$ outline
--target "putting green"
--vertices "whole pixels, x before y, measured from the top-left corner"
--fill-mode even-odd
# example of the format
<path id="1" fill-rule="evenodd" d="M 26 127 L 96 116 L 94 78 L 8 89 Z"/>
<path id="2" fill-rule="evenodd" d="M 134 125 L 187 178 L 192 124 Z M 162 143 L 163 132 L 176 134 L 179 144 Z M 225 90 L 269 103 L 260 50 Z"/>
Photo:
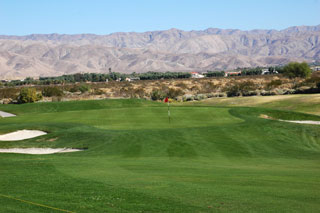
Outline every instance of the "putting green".
<path id="1" fill-rule="evenodd" d="M 26 128 L 46 131 L 48 134 L 37 138 L 16 142 L 0 142 L 0 148 L 27 147 L 75 148 L 86 149 L 81 152 L 34 156 L 30 155 L 0 153 L 0 188 L 1 194 L 14 198 L 25 200 L 55 208 L 76 212 L 237 212 L 260 211 L 283 212 L 316 212 L 320 207 L 320 127 L 316 126 L 288 123 L 260 118 L 261 113 L 277 118 L 291 120 L 320 120 L 318 116 L 272 109 L 195 106 L 171 106 L 172 123 L 168 123 L 166 104 L 137 100 L 102 100 L 100 101 L 88 101 L 15 105 L 0 106 L 0 110 L 16 114 L 19 116 L 0 119 L 0 134 Z M 0 196 L 1 212 L 38 212 L 53 211 L 47 207 L 31 204 Z"/>

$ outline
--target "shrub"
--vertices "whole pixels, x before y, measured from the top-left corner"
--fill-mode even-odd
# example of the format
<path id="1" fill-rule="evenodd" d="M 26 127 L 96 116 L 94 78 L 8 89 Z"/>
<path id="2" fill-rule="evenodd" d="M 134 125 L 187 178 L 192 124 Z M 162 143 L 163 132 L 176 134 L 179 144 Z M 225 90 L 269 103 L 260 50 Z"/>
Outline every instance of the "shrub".
<path id="1" fill-rule="evenodd" d="M 168 92 L 167 93 L 167 97 L 172 98 L 176 98 L 176 97 L 184 94 L 184 92 L 180 89 L 169 88 Z"/>
<path id="2" fill-rule="evenodd" d="M 256 91 L 245 91 L 241 94 L 244 96 L 254 96 L 258 95 L 258 92 Z"/>
<path id="3" fill-rule="evenodd" d="M 24 88 L 20 90 L 20 93 L 17 99 L 18 103 L 22 104 L 23 103 L 32 103 L 42 99 L 42 98 L 41 94 L 37 95 L 36 90 L 35 88 Z"/>
<path id="4" fill-rule="evenodd" d="M 58 96 L 57 97 L 63 96 L 63 92 L 60 88 L 56 87 L 47 87 L 43 89 L 42 94 L 43 96 L 48 97 Z"/>
<path id="5" fill-rule="evenodd" d="M 282 81 L 279 79 L 275 80 L 273 80 L 267 84 L 267 88 L 272 89 L 270 88 L 275 88 L 281 85 L 282 85 Z"/>
<path id="6" fill-rule="evenodd" d="M 254 92 L 253 92 L 256 88 L 255 84 L 251 81 L 246 81 L 238 84 L 234 84 L 234 85 L 228 88 L 227 89 L 227 96 L 230 97 L 244 95 L 244 96 L 253 95 L 256 93 Z"/>
<path id="7" fill-rule="evenodd" d="M 299 77 L 304 78 L 309 77 L 311 74 L 311 70 L 309 66 L 306 62 L 300 63 L 296 62 L 292 62 L 283 67 L 283 74 L 288 77 L 291 78 Z"/>
<path id="8" fill-rule="evenodd" d="M 193 101 L 194 100 L 194 96 L 190 94 L 187 94 L 183 96 L 182 99 L 184 102 L 187 101 Z"/>
<path id="9" fill-rule="evenodd" d="M 81 84 L 79 87 L 79 91 L 82 93 L 84 93 L 90 90 L 90 85 L 85 84 Z"/>
<path id="10" fill-rule="evenodd" d="M 243 81 L 245 82 L 241 82 L 239 85 L 239 88 L 242 93 L 245 92 L 255 90 L 256 88 L 255 84 L 251 81 Z"/>
<path id="11" fill-rule="evenodd" d="M 134 89 L 133 92 L 135 96 L 136 97 L 143 98 L 145 95 L 145 90 L 141 87 Z"/>
<path id="12" fill-rule="evenodd" d="M 165 95 L 160 90 L 156 89 L 152 90 L 152 91 L 150 95 L 151 99 L 155 101 L 156 100 L 161 100 L 165 98 Z"/>
<path id="13" fill-rule="evenodd" d="M 74 93 L 79 91 L 79 87 L 78 86 L 74 86 L 70 88 L 69 91 L 70 92 Z"/>
<path id="14" fill-rule="evenodd" d="M 240 92 L 239 87 L 238 85 L 234 85 L 230 87 L 227 89 L 227 96 L 229 97 L 240 96 Z"/>
<path id="15" fill-rule="evenodd" d="M 174 86 L 182 88 L 183 89 L 187 89 L 188 87 L 185 83 L 181 82 L 178 83 Z"/>
<path id="16" fill-rule="evenodd" d="M 210 82 L 204 82 L 203 86 L 201 87 L 203 88 L 202 91 L 202 92 L 207 93 L 209 93 L 214 91 L 220 86 L 213 84 L 215 83 L 208 81 Z"/>
<path id="17" fill-rule="evenodd" d="M 276 92 L 274 91 L 261 91 L 261 96 L 271 96 L 276 95 Z"/>
<path id="18" fill-rule="evenodd" d="M 15 88 L 3 88 L 1 89 L 0 90 L 0 99 L 9 98 L 16 99 L 17 95 L 19 91 L 19 89 Z"/>
<path id="19" fill-rule="evenodd" d="M 93 90 L 93 94 L 96 95 L 101 95 L 105 93 L 100 89 L 97 88 Z"/>

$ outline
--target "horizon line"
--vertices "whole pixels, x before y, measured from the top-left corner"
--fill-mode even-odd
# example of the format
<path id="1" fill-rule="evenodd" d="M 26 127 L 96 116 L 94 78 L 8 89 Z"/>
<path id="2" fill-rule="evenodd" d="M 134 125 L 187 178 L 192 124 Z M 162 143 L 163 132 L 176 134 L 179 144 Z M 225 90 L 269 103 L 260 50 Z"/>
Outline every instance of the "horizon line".
<path id="1" fill-rule="evenodd" d="M 246 32 L 259 31 L 276 31 L 280 32 L 291 28 L 298 27 L 320 27 L 320 23 L 316 25 L 296 25 L 290 26 L 282 29 L 276 30 L 278 29 L 264 29 L 262 28 L 258 29 L 258 28 L 247 30 L 236 28 L 225 28 L 209 27 L 204 29 L 194 30 L 185 30 L 173 27 L 173 28 L 158 30 L 137 31 L 119 31 L 108 33 L 103 34 L 91 33 L 64 33 L 59 33 L 55 32 L 49 33 L 34 33 L 17 35 L 11 34 L 0 34 L 0 36 L 6 36 L 11 37 L 15 36 L 20 37 L 35 35 L 93 35 L 102 36 L 115 34 L 120 33 L 136 33 L 141 34 L 151 32 L 159 32 L 175 30 L 180 31 L 186 32 L 199 31 L 205 31 L 211 29 L 229 30 Z"/>

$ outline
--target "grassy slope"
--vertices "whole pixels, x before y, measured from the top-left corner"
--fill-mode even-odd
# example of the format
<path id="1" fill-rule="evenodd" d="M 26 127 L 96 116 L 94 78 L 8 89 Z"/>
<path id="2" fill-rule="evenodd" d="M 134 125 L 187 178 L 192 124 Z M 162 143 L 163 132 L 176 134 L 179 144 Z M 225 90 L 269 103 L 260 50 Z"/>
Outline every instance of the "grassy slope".
<path id="1" fill-rule="evenodd" d="M 221 106 L 240 106 L 259 107 L 275 109 L 287 110 L 291 111 L 307 113 L 318 115 L 320 115 L 320 94 L 315 94 L 309 95 L 287 95 L 265 96 L 242 97 L 224 98 L 213 98 L 209 99 L 199 102 L 194 102 L 190 105 L 200 105 Z"/>
<path id="2" fill-rule="evenodd" d="M 1 106 L 0 110 L 19 114 L 19 116 L 0 120 L 0 132 L 7 132 L 18 129 L 40 129 L 49 131 L 48 135 L 20 142 L 0 142 L 0 147 L 60 147 L 89 148 L 83 152 L 36 156 L 13 154 L 0 154 L 0 193 L 18 198 L 78 212 L 101 212 L 105 211 L 142 212 L 214 212 L 218 211 L 225 212 L 235 211 L 240 212 L 256 211 L 317 212 L 320 207 L 320 165 L 320 127 L 279 122 L 258 118 L 260 114 L 270 114 L 277 117 L 291 119 L 320 119 L 316 116 L 267 109 L 190 106 L 180 106 L 172 107 L 172 123 L 168 124 L 166 108 L 164 104 L 137 100 L 109 100 L 107 101 L 90 101 Z M 42 212 L 48 209 L 0 197 L 0 212 Z"/>
<path id="3" fill-rule="evenodd" d="M 259 107 L 277 109 L 293 111 L 313 114 L 320 115 L 320 94 L 309 94 L 305 95 L 290 95 L 268 96 L 262 96 L 244 97 L 222 98 L 214 98 L 205 100 L 201 102 L 201 104 L 217 106 L 240 106 Z M 192 104 L 199 104 L 199 101 Z"/>

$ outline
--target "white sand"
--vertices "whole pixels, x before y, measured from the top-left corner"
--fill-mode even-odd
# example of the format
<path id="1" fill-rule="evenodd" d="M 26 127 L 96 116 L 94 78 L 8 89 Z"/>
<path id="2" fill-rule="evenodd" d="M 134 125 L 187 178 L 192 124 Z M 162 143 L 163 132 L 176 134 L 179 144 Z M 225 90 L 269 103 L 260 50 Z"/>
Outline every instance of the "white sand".
<path id="1" fill-rule="evenodd" d="M 267 115 L 261 114 L 260 117 L 261 118 L 275 120 L 285 122 L 296 123 L 303 124 L 307 124 L 320 125 L 320 121 L 304 120 L 289 120 L 275 119 Z"/>
<path id="2" fill-rule="evenodd" d="M 36 130 L 20 130 L 18 131 L 13 132 L 6 134 L 0 135 L 0 141 L 17 141 L 21 140 L 28 139 L 40 136 L 47 134 L 47 133 L 42 131 Z"/>
<path id="3" fill-rule="evenodd" d="M 83 151 L 79 149 L 61 148 L 10 148 L 8 149 L 0 149 L 0 153 L 11 153 L 26 154 L 30 154 L 37 155 L 46 154 L 63 153 L 72 152 Z"/>
<path id="4" fill-rule="evenodd" d="M 283 120 L 279 119 L 279 121 L 294 123 L 305 124 L 307 124 L 320 125 L 320 121 L 303 120 Z"/>
<path id="5" fill-rule="evenodd" d="M 16 115 L 9 113 L 1 111 L 0 112 L 0 117 L 12 117 L 16 116 Z"/>

